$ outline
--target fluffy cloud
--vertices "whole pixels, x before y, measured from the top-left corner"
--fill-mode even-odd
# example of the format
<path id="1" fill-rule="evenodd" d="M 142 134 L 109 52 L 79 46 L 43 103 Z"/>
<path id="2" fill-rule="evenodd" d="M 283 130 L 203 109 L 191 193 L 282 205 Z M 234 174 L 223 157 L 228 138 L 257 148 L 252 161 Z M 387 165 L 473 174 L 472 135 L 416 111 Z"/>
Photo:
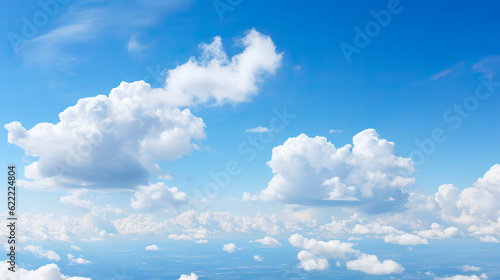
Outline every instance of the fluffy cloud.
<path id="1" fill-rule="evenodd" d="M 183 274 L 182 274 L 178 280 L 198 280 L 198 276 L 194 273 L 189 274 L 191 275 Z"/>
<path id="2" fill-rule="evenodd" d="M 259 243 L 265 246 L 268 246 L 273 248 L 277 248 L 281 246 L 281 244 L 275 239 L 271 237 L 265 236 L 267 237 L 263 237 L 265 238 L 255 240 L 255 242 Z"/>
<path id="3" fill-rule="evenodd" d="M 201 44 L 202 57 L 198 60 L 193 57 L 187 62 L 169 71 L 164 88 L 152 89 L 149 84 L 142 81 L 130 83 L 123 82 L 109 94 L 80 99 L 76 105 L 69 107 L 59 114 L 59 122 L 55 124 L 49 123 L 40 123 L 29 129 L 24 128 L 20 122 L 12 122 L 4 126 L 8 131 L 8 142 L 16 145 L 25 150 L 26 155 L 39 158 L 24 168 L 27 181 L 19 181 L 19 185 L 35 189 L 69 188 L 128 189 L 141 185 L 147 185 L 149 175 L 162 172 L 155 163 L 162 160 L 173 161 L 191 153 L 200 147 L 195 142 L 205 139 L 205 125 L 202 119 L 195 116 L 185 107 L 202 103 L 211 103 L 219 105 L 229 102 L 234 104 L 247 101 L 258 92 L 258 86 L 265 75 L 273 74 L 280 64 L 282 55 L 277 53 L 275 45 L 269 37 L 252 30 L 238 41 L 245 50 L 229 59 L 222 48 L 221 39 L 217 36 L 211 44 Z"/>
<path id="4" fill-rule="evenodd" d="M 259 255 L 254 255 L 253 259 L 256 261 L 260 262 L 263 261 L 263 257 L 262 257 Z"/>
<path id="5" fill-rule="evenodd" d="M 224 244 L 223 246 L 223 250 L 229 252 L 227 253 L 232 253 L 237 250 L 241 250 L 243 248 L 238 248 L 234 243 L 230 243 L 228 244 Z"/>
<path id="6" fill-rule="evenodd" d="M 102 228 L 113 230 L 113 224 L 104 220 L 102 217 L 93 212 L 89 212 L 80 217 L 71 217 L 67 215 L 57 216 L 53 214 L 38 214 L 28 213 L 22 214 L 19 220 L 20 222 L 19 238 L 24 241 L 31 241 L 46 240 L 70 242 L 75 238 L 84 239 L 88 241 L 99 240 L 113 235 Z"/>
<path id="7" fill-rule="evenodd" d="M 428 241 L 416 235 L 405 233 L 406 234 L 398 235 L 388 235 L 384 237 L 384 242 L 402 245 L 415 245 L 428 244 Z"/>
<path id="8" fill-rule="evenodd" d="M 11 280 L 91 280 L 90 278 L 78 277 L 72 277 L 61 274 L 60 269 L 56 264 L 49 264 L 41 267 L 35 270 L 28 270 L 21 268 L 16 267 L 16 272 L 14 273 L 8 270 L 9 265 L 5 260 L 0 263 L 0 279 Z"/>
<path id="9" fill-rule="evenodd" d="M 76 264 L 83 265 L 92 263 L 92 262 L 82 258 L 82 257 L 75 258 L 75 256 L 71 254 L 67 254 L 68 259 L 70 262 L 70 264 Z"/>
<path id="10" fill-rule="evenodd" d="M 146 245 L 145 250 L 150 251 L 155 251 L 159 250 L 158 246 L 155 244 L 151 245 L 147 246 Z"/>
<path id="11" fill-rule="evenodd" d="M 460 230 L 459 229 L 455 227 L 451 227 L 445 228 L 442 226 L 436 223 L 432 223 L 431 228 L 430 230 L 426 230 L 418 232 L 418 235 L 424 238 L 431 239 L 445 239 L 450 238 L 459 234 Z"/>
<path id="12" fill-rule="evenodd" d="M 168 95 L 169 101 L 179 106 L 195 104 L 203 102 L 213 102 L 218 105 L 225 103 L 238 103 L 247 101 L 257 93 L 258 84 L 266 74 L 273 74 L 280 65 L 283 55 L 276 52 L 276 47 L 270 37 L 261 34 L 252 29 L 245 37 L 236 42 L 245 49 L 242 53 L 236 55 L 229 59 L 223 49 L 221 38 L 215 37 L 213 43 L 199 45 L 203 52 L 200 61 L 192 58 L 186 63 L 168 72 L 168 77 L 166 81 L 166 91 Z"/>
<path id="13" fill-rule="evenodd" d="M 405 270 L 402 266 L 391 260 L 386 260 L 381 263 L 375 255 L 362 254 L 358 259 L 350 261 L 346 263 L 347 268 L 351 270 L 356 270 L 364 272 L 368 274 L 377 275 L 390 274 L 397 273 L 401 273 Z"/>
<path id="14" fill-rule="evenodd" d="M 348 255 L 353 254 L 359 253 L 359 251 L 352 248 L 355 245 L 352 243 L 345 243 L 338 240 L 331 240 L 327 242 L 323 241 L 319 241 L 314 239 L 310 239 L 306 238 L 299 234 L 295 234 L 289 237 L 289 241 L 292 246 L 306 250 L 317 255 L 327 256 L 332 258 L 336 258 L 345 259 Z"/>
<path id="15" fill-rule="evenodd" d="M 158 183 L 139 187 L 137 191 L 135 191 L 134 195 L 130 204 L 133 209 L 148 209 L 165 208 L 167 209 L 172 208 L 174 209 L 182 206 L 188 204 L 188 198 L 186 193 L 179 191 L 177 187 L 170 188 L 166 186 L 161 182 Z"/>
<path id="16" fill-rule="evenodd" d="M 57 261 L 61 260 L 60 256 L 56 253 L 54 251 L 48 250 L 49 251 L 44 250 L 41 246 L 37 246 L 29 245 L 24 247 L 24 250 L 31 253 L 32 254 L 36 257 L 39 258 L 45 258 L 52 261 Z"/>
<path id="17" fill-rule="evenodd" d="M 386 260 L 381 263 L 375 255 L 368 255 L 363 253 L 358 250 L 351 248 L 355 245 L 352 243 L 345 243 L 338 240 L 331 240 L 327 242 L 323 241 L 318 241 L 314 239 L 308 239 L 299 234 L 295 234 L 289 237 L 290 244 L 295 247 L 300 248 L 305 250 L 300 251 L 297 257 L 300 262 L 300 266 L 305 270 L 326 270 L 329 266 L 328 258 L 339 259 L 345 259 L 354 256 L 358 256 L 358 258 L 346 263 L 348 269 L 361 271 L 370 274 L 374 274 L 378 275 L 385 274 L 400 273 L 404 271 L 404 268 L 392 260 Z M 340 262 L 337 261 L 335 265 L 340 266 Z"/>
<path id="18" fill-rule="evenodd" d="M 319 257 L 316 255 L 305 250 L 303 250 L 298 253 L 297 258 L 300 262 L 300 267 L 307 271 L 316 270 L 324 270 L 328 269 L 329 265 L 328 259 Z"/>
<path id="19" fill-rule="evenodd" d="M 73 245 L 71 243 L 70 247 L 72 250 L 81 251 L 81 248 L 79 246 Z"/>
<path id="20" fill-rule="evenodd" d="M 472 187 L 466 188 L 460 192 L 454 185 L 444 185 L 439 187 L 438 191 L 435 195 L 435 198 L 442 210 L 443 218 L 464 224 L 469 224 L 475 222 L 482 222 L 490 220 L 496 221 L 500 213 L 500 164 L 496 164 L 489 169 L 482 178 L 480 178 L 474 183 Z"/>
<path id="21" fill-rule="evenodd" d="M 380 212 L 390 210 L 401 205 L 401 201 L 406 201 L 407 194 L 405 188 L 414 183 L 414 178 L 410 176 L 404 176 L 400 174 L 411 174 L 414 168 L 411 159 L 396 156 L 394 143 L 380 138 L 375 129 L 366 129 L 353 137 L 353 144 L 337 148 L 324 137 L 316 137 L 312 138 L 304 134 L 288 139 L 284 144 L 274 148 L 271 159 L 268 164 L 274 174 L 266 189 L 262 190 L 259 195 L 252 195 L 245 193 L 244 198 L 248 200 L 281 201 L 294 204 L 325 204 L 334 205 L 354 203 L 359 200 L 366 209 Z"/>

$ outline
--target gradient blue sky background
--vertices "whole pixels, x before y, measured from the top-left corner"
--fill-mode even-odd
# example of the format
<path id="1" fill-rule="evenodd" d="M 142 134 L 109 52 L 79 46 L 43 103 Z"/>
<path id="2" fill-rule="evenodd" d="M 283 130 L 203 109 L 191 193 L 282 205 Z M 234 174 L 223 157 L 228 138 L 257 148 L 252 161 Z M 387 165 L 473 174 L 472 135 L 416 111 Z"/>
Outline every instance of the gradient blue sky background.
<path id="1" fill-rule="evenodd" d="M 498 14 L 499 4 L 493 1 L 449 3 L 400 0 L 400 9 L 369 43 L 347 59 L 339 46 L 343 42 L 354 45 L 355 27 L 363 28 L 374 18 L 369 12 L 385 9 L 391 1 L 234 1 L 235 5 L 225 12 L 216 11 L 227 1 L 164 1 L 160 2 L 126 1 L 69 1 L 65 4 L 57 4 L 58 9 L 19 49 L 9 41 L 9 34 L 23 35 L 24 17 L 30 21 L 44 8 L 35 1 L 4 3 L 0 13 L 0 91 L 2 95 L 0 118 L 4 125 L 18 120 L 27 131 L 41 122 L 58 123 L 60 113 L 83 98 L 107 95 L 122 82 L 144 81 L 155 88 L 164 87 L 168 71 L 186 63 L 192 56 L 201 61 L 202 44 L 209 44 L 219 35 L 229 59 L 244 49 L 236 42 L 254 29 L 263 36 L 268 36 L 276 46 L 275 55 L 283 54 L 273 70 L 258 76 L 256 93 L 245 102 L 183 104 L 179 109 L 188 109 L 205 123 L 206 139 L 192 141 L 199 147 L 173 161 L 163 159 L 153 160 L 170 178 L 162 179 L 152 172 L 148 177 L 148 184 L 165 183 L 160 193 L 165 197 L 174 186 L 188 197 L 179 208 L 176 200 L 150 200 L 154 205 L 135 210 L 130 200 L 138 191 L 138 184 L 107 190 L 101 186 L 84 193 L 84 185 L 32 188 L 39 183 L 35 179 L 30 187 L 21 185 L 18 193 L 20 214 L 26 215 L 26 223 L 37 214 L 47 215 L 47 223 L 61 223 L 64 215 L 71 219 L 91 217 L 93 231 L 68 229 L 69 240 L 53 237 L 45 225 L 27 229 L 21 247 L 43 243 L 44 250 L 54 250 L 69 242 L 78 242 L 84 256 L 86 244 L 97 242 L 111 248 L 108 239 L 119 239 L 113 246 L 126 249 L 130 239 L 146 239 L 152 243 L 171 242 L 169 234 L 189 234 L 189 226 L 177 232 L 172 228 L 140 234 L 130 234 L 120 231 L 114 222 L 135 215 L 153 215 L 156 222 L 174 218 L 195 204 L 196 191 L 212 181 L 209 173 L 223 170 L 229 161 L 234 160 L 239 163 L 242 170 L 205 208 L 195 210 L 197 215 L 209 211 L 229 212 L 233 215 L 254 217 L 259 213 L 284 219 L 318 221 L 314 227 L 302 226 L 302 230 L 281 230 L 274 235 L 262 230 L 241 233 L 224 231 L 220 225 L 195 225 L 196 230 L 204 226 L 211 233 L 200 239 L 227 244 L 243 237 L 252 240 L 271 235 L 284 246 L 277 248 L 292 258 L 287 264 L 294 268 L 300 261 L 287 240 L 293 233 L 317 240 L 339 239 L 348 243 L 356 223 L 363 224 L 378 223 L 423 238 L 418 232 L 430 229 L 433 222 L 460 231 L 449 238 L 471 242 L 490 240 L 484 254 L 498 257 L 499 222 L 500 178 L 498 167 L 500 152 L 500 88 L 497 84 L 487 100 L 479 100 L 478 107 L 467 114 L 454 129 L 457 113 L 447 111 L 470 100 L 483 79 L 500 82 L 500 44 Z M 338 148 L 352 143 L 353 136 L 369 128 L 375 129 L 380 138 L 394 142 L 397 157 L 413 159 L 412 183 L 404 187 L 400 210 L 389 212 L 384 204 L 366 208 L 361 205 L 321 207 L 321 203 L 280 199 L 269 201 L 243 201 L 243 193 L 259 194 L 275 175 L 266 163 L 272 159 L 274 148 L 303 133 L 309 137 L 322 136 Z M 272 139 L 249 161 L 237 150 L 240 144 L 260 134 L 245 131 L 259 126 L 268 127 L 274 110 L 284 108 L 296 117 L 280 131 L 271 131 Z M 437 198 L 438 187 L 451 183 L 458 192 L 470 188 L 480 188 L 479 192 L 492 200 L 490 208 L 478 210 L 474 207 L 484 202 L 479 195 L 466 192 L 456 201 L 451 201 L 453 212 L 435 200 L 423 215 L 405 202 L 410 193 L 426 196 L 427 201 Z M 25 179 L 23 168 L 40 159 L 26 155 L 19 143 L 8 143 L 8 129 L 0 133 L 1 165 L 17 164 L 19 179 Z M 380 239 L 395 232 L 366 233 L 366 240 L 374 240 L 385 259 L 394 259 L 405 268 L 405 259 L 399 251 L 408 252 L 406 246 L 394 250 Z M 343 225 L 348 229 L 336 238 L 319 227 L 334 218 L 348 220 L 355 211 L 365 220 Z M 417 153 L 422 150 L 417 143 L 430 138 L 434 129 L 442 129 L 446 136 L 420 164 Z M 65 275 L 107 279 L 89 268 L 74 272 L 64 257 L 57 263 Z M 489 270 L 442 272 L 436 278 L 456 275 L 500 277 L 498 267 Z M 310 279 L 334 279 L 336 263 L 330 258 L 330 267 Z M 190 264 L 183 273 L 188 274 L 195 271 L 211 280 L 218 277 Z M 402 273 L 384 275 L 386 280 L 389 276 L 417 279 L 415 270 L 409 269 Z M 206 247 L 206 254 L 226 254 L 221 247 Z M 357 272 L 340 280 L 376 277 Z M 113 236 L 100 236 L 101 241 L 83 241 L 99 235 L 102 229 Z M 297 186 L 314 193 L 317 186 L 312 183 Z M 475 183 L 491 168 L 488 183 Z M 182 246 L 204 246 L 191 241 L 177 241 Z M 160 274 L 161 269 L 153 279 L 178 279 Z M 120 211 L 102 214 L 106 205 Z M 447 266 L 460 267 L 469 263 L 456 262 Z M 421 273 L 432 271 L 432 267 L 422 266 Z M 471 226 L 485 227 L 481 234 Z M 291 174 L 306 169 L 303 164 Z M 299 265 L 306 278 L 309 271 Z M 204 255 L 203 247 L 194 253 Z M 366 174 L 371 165 L 359 172 Z M 63 200 L 72 194 L 74 199 Z"/>

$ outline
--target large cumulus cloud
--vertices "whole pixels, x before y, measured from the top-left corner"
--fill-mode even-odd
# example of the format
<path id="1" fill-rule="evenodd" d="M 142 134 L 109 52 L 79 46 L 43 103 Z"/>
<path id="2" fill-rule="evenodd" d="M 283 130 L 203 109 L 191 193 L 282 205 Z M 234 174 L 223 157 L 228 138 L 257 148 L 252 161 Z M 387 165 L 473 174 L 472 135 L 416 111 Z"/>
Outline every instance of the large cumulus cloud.
<path id="1" fill-rule="evenodd" d="M 268 164 L 274 174 L 266 189 L 262 190 L 259 195 L 244 194 L 244 198 L 248 200 L 281 201 L 292 204 L 331 205 L 359 204 L 373 211 L 385 211 L 394 209 L 405 201 L 407 196 L 406 188 L 414 182 L 414 178 L 405 174 L 412 174 L 414 167 L 411 159 L 397 156 L 394 143 L 381 138 L 374 129 L 366 129 L 353 137 L 353 143 L 337 148 L 324 137 L 317 136 L 313 138 L 304 134 L 288 139 L 284 144 L 274 148 L 271 159 Z"/>
<path id="2" fill-rule="evenodd" d="M 198 59 L 191 57 L 188 62 L 169 71 L 165 86 L 161 88 L 151 88 L 149 84 L 142 81 L 130 83 L 123 82 L 109 94 L 80 99 L 76 105 L 69 107 L 59 114 L 59 123 L 40 123 L 28 130 L 19 122 L 15 121 L 5 125 L 8 132 L 8 141 L 24 149 L 27 155 L 39 158 L 25 168 L 25 177 L 29 180 L 19 182 L 22 186 L 39 189 L 67 187 L 104 188 L 131 188 L 148 183 L 148 176 L 155 172 L 162 174 L 155 162 L 163 160 L 173 161 L 191 153 L 198 148 L 197 142 L 205 138 L 205 122 L 185 107 L 203 103 L 211 105 L 234 104 L 247 101 L 258 92 L 258 86 L 265 75 L 273 74 L 280 64 L 283 55 L 276 52 L 276 48 L 271 38 L 251 29 L 243 38 L 237 40 L 239 45 L 244 48 L 242 52 L 229 59 L 224 51 L 220 37 L 216 37 L 212 43 L 200 45 L 202 56 Z"/>

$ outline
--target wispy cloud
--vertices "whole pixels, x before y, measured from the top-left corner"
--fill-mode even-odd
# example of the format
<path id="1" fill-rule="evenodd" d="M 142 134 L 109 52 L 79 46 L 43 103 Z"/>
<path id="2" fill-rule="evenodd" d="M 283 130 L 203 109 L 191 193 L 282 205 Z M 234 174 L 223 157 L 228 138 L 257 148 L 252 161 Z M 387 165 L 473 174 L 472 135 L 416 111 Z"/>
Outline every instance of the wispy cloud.
<path id="1" fill-rule="evenodd" d="M 266 127 L 259 126 L 254 128 L 248 129 L 246 129 L 245 132 L 258 133 L 266 132 L 270 132 L 271 131 L 270 129 Z"/>

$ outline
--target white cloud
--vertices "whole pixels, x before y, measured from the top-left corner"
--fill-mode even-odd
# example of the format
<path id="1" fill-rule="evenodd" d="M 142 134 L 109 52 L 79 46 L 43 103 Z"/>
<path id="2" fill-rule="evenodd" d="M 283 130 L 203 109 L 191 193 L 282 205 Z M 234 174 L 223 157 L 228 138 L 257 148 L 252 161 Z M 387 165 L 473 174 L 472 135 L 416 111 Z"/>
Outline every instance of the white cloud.
<path id="1" fill-rule="evenodd" d="M 481 240 L 479 241 L 483 242 L 500 243 L 500 240 L 499 240 L 496 238 L 492 236 L 482 236 L 478 238 Z"/>
<path id="2" fill-rule="evenodd" d="M 75 256 L 71 254 L 67 254 L 68 260 L 70 261 L 70 265 L 72 264 L 76 264 L 83 265 L 92 263 L 92 262 L 82 258 L 82 257 L 75 258 Z"/>
<path id="3" fill-rule="evenodd" d="M 192 57 L 188 62 L 169 71 L 165 88 L 152 89 L 149 84 L 142 81 L 130 83 L 123 82 L 109 94 L 80 99 L 76 105 L 69 107 L 59 114 L 59 122 L 55 124 L 49 123 L 40 123 L 28 130 L 18 122 L 12 122 L 4 126 L 8 131 L 8 141 L 22 148 L 28 156 L 38 157 L 38 159 L 25 168 L 25 180 L 20 180 L 18 184 L 32 189 L 82 188 L 109 189 L 113 188 L 128 189 L 147 184 L 149 174 L 162 172 L 154 162 L 165 160 L 172 161 L 192 153 L 198 146 L 195 142 L 205 139 L 205 125 L 202 119 L 194 116 L 186 106 L 204 103 L 213 103 L 217 105 L 250 101 L 250 97 L 257 94 L 259 85 L 265 75 L 273 74 L 280 65 L 282 54 L 276 53 L 276 47 L 270 38 L 252 29 L 239 42 L 244 50 L 230 59 L 225 55 L 220 38 L 216 37 L 213 43 L 200 45 L 203 52 L 200 62 Z"/>
<path id="4" fill-rule="evenodd" d="M 330 129 L 329 132 L 330 134 L 335 133 L 340 133 L 343 131 L 341 130 Z"/>
<path id="5" fill-rule="evenodd" d="M 479 267 L 467 265 L 464 265 L 461 267 L 462 271 L 467 272 L 472 272 L 470 271 L 476 272 L 481 270 L 481 268 Z"/>
<path id="6" fill-rule="evenodd" d="M 216 36 L 211 44 L 200 44 L 203 54 L 200 62 L 193 57 L 186 63 L 168 72 L 166 90 L 169 94 L 170 101 L 180 105 L 187 105 L 213 101 L 218 105 L 225 103 L 238 103 L 248 101 L 253 95 L 257 94 L 258 85 L 262 79 L 263 75 L 273 74 L 280 65 L 282 58 L 282 54 L 277 54 L 275 46 L 270 37 L 265 36 L 254 30 L 250 30 L 244 38 L 238 40 L 238 44 L 245 48 L 243 52 L 228 59 L 222 47 L 222 39 Z"/>
<path id="7" fill-rule="evenodd" d="M 194 273 L 189 274 L 191 275 L 182 274 L 178 280 L 198 280 L 198 276 Z"/>
<path id="8" fill-rule="evenodd" d="M 299 234 L 295 234 L 289 237 L 289 241 L 292 246 L 299 248 L 304 249 L 314 254 L 331 257 L 332 258 L 338 258 L 342 259 L 346 258 L 349 254 L 356 254 L 360 252 L 352 248 L 355 245 L 352 243 L 345 243 L 338 240 L 331 240 L 327 242 L 323 241 L 319 241 L 314 239 L 310 239 L 306 238 Z"/>
<path id="9" fill-rule="evenodd" d="M 241 250 L 243 248 L 238 248 L 234 243 L 230 243 L 228 244 L 224 244 L 223 246 L 223 250 L 229 252 L 227 253 L 232 253 L 237 250 Z"/>
<path id="10" fill-rule="evenodd" d="M 480 223 L 487 221 L 496 221 L 500 213 L 500 164 L 496 164 L 489 169 L 482 178 L 480 178 L 474 183 L 472 187 L 466 188 L 460 192 L 455 186 L 449 184 L 440 186 L 438 191 L 435 195 L 435 198 L 441 208 L 443 217 L 445 219 L 463 224 Z"/>
<path id="11" fill-rule="evenodd" d="M 37 246 L 29 245 L 24 247 L 24 250 L 31 253 L 32 254 L 36 257 L 39 258 L 44 258 L 53 261 L 57 261 L 61 260 L 60 256 L 56 253 L 54 251 L 48 250 L 49 251 L 44 250 L 41 246 Z"/>
<path id="12" fill-rule="evenodd" d="M 159 250 L 158 246 L 155 244 L 151 245 L 147 246 L 146 245 L 145 250 L 150 251 L 155 251 Z"/>
<path id="13" fill-rule="evenodd" d="M 254 255 L 253 259 L 256 261 L 261 262 L 263 261 L 263 257 L 262 257 L 259 255 Z"/>
<path id="14" fill-rule="evenodd" d="M 406 234 L 398 235 L 388 235 L 384 237 L 384 242 L 402 245 L 415 245 L 428 244 L 428 241 L 416 235 L 405 233 Z"/>
<path id="15" fill-rule="evenodd" d="M 78 277 L 72 277 L 64 275 L 60 273 L 60 268 L 55 264 L 48 264 L 39 268 L 35 270 L 27 270 L 23 268 L 16 267 L 16 271 L 14 273 L 8 270 L 9 265 L 5 260 L 0 263 L 0 279 L 13 280 L 76 280 L 91 280 L 90 278 Z"/>
<path id="16" fill-rule="evenodd" d="M 140 186 L 137 191 L 135 191 L 134 195 L 130 204 L 133 209 L 152 209 L 163 208 L 168 209 L 170 208 L 174 209 L 179 207 L 188 203 L 188 198 L 186 193 L 179 191 L 177 187 L 170 188 L 164 185 L 164 183 L 160 182 L 159 183 L 148 185 L 150 186 Z"/>
<path id="17" fill-rule="evenodd" d="M 266 127 L 259 126 L 254 128 L 248 129 L 246 129 L 245 132 L 260 133 L 264 132 L 268 132 L 272 131 L 270 129 Z"/>
<path id="18" fill-rule="evenodd" d="M 468 276 L 462 275 L 457 275 L 449 277 L 445 277 L 441 278 L 437 277 L 434 279 L 439 280 L 486 280 L 488 277 L 484 273 L 479 276 L 479 277 L 475 275 Z"/>
<path id="19" fill-rule="evenodd" d="M 143 45 L 139 42 L 136 34 L 135 34 L 131 36 L 127 44 L 127 48 L 130 53 L 141 53 L 141 52 L 145 47 L 145 45 Z"/>
<path id="20" fill-rule="evenodd" d="M 362 224 L 356 224 L 353 228 L 351 232 L 355 234 L 360 234 L 365 235 L 369 234 L 380 235 L 401 235 L 405 233 L 391 226 L 383 225 L 377 222 L 372 222 L 364 225 Z"/>
<path id="21" fill-rule="evenodd" d="M 258 199 L 266 201 L 282 201 L 293 204 L 328 204 L 333 205 L 359 199 L 362 206 L 370 211 L 380 212 L 392 210 L 406 202 L 407 192 L 405 188 L 414 183 L 414 178 L 410 176 L 404 176 L 400 174 L 411 174 L 414 168 L 411 159 L 396 156 L 394 143 L 380 138 L 375 129 L 366 129 L 353 137 L 353 145 L 346 145 L 338 149 L 324 137 L 318 137 L 311 138 L 304 134 L 288 139 L 284 144 L 274 148 L 271 159 L 268 164 L 274 174 L 266 189 L 262 190 L 258 196 L 246 194 L 245 199 Z"/>
<path id="22" fill-rule="evenodd" d="M 70 247 L 72 250 L 81 251 L 81 248 L 78 246 L 71 244 Z"/>
<path id="23" fill-rule="evenodd" d="M 281 246 L 281 244 L 275 239 L 271 237 L 265 236 L 267 237 L 263 237 L 265 238 L 255 240 L 255 242 L 259 243 L 265 246 L 268 246 L 273 248 L 277 248 Z"/>
<path id="24" fill-rule="evenodd" d="M 418 232 L 418 235 L 424 238 L 431 239 L 445 239 L 450 238 L 459 234 L 460 232 L 459 228 L 453 227 L 449 227 L 445 229 L 444 227 L 436 223 L 432 223 L 431 228 L 430 230 L 426 230 Z"/>
<path id="25" fill-rule="evenodd" d="M 105 213 L 113 213 L 118 214 L 122 213 L 122 209 L 112 207 L 108 205 L 103 207 L 104 206 L 96 206 L 92 201 L 88 200 L 80 199 L 85 194 L 90 192 L 85 189 L 78 189 L 76 190 L 70 190 L 70 195 L 61 197 L 59 201 L 63 204 L 70 204 L 76 207 L 83 209 L 88 210 L 97 215 L 101 215 Z"/>
<path id="26" fill-rule="evenodd" d="M 403 273 L 404 269 L 401 265 L 391 260 L 386 260 L 381 263 L 375 255 L 362 254 L 358 259 L 346 262 L 346 267 L 351 270 L 356 270 L 364 272 L 368 274 L 374 275 L 378 275 L 398 273 Z"/>
<path id="27" fill-rule="evenodd" d="M 345 259 L 354 256 L 358 256 L 357 260 L 348 261 L 346 264 L 348 269 L 361 271 L 370 274 L 374 274 L 378 275 L 385 274 L 400 273 L 404 271 L 404 268 L 392 260 L 385 260 L 381 263 L 378 259 L 377 256 L 364 254 L 358 250 L 351 248 L 355 245 L 352 243 L 345 243 L 338 240 L 331 240 L 327 242 L 318 240 L 305 238 L 299 234 L 295 234 L 289 237 L 289 243 L 293 246 L 304 250 L 300 251 L 297 257 L 300 262 L 300 267 L 308 271 L 311 270 L 326 270 L 329 266 L 328 258 L 339 259 Z M 340 262 L 336 261 L 336 265 L 339 266 Z"/>
<path id="28" fill-rule="evenodd" d="M 298 253 L 297 257 L 300 262 L 300 267 L 307 271 L 315 270 L 319 270 L 320 271 L 328 269 L 329 265 L 328 259 L 319 257 L 316 255 L 305 250 L 303 250 Z"/>

